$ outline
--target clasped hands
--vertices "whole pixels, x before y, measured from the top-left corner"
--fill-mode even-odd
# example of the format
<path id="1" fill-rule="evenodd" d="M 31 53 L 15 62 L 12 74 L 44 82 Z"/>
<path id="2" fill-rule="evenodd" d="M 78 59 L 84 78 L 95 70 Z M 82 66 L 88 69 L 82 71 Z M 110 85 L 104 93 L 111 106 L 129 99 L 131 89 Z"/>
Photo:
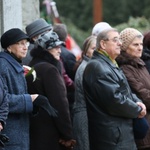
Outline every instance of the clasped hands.
<path id="1" fill-rule="evenodd" d="M 142 110 L 139 115 L 138 118 L 143 118 L 146 114 L 147 113 L 146 110 L 146 106 L 141 102 L 137 102 L 137 105 L 141 107 L 142 109 Z"/>
<path id="2" fill-rule="evenodd" d="M 72 150 L 75 144 L 76 144 L 76 140 L 72 139 L 70 140 L 66 140 L 60 139 L 59 142 L 61 144 L 67 148 L 68 150 Z"/>

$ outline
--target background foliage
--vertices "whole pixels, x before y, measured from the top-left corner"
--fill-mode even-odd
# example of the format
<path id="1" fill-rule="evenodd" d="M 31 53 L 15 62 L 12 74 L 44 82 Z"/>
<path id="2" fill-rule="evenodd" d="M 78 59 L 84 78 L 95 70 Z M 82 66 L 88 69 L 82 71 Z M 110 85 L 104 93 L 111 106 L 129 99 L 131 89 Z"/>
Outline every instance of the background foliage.
<path id="1" fill-rule="evenodd" d="M 133 27 L 139 30 L 144 33 L 145 32 L 149 30 L 150 30 L 150 22 L 149 24 L 150 18 L 150 1 L 148 0 L 103 0 L 103 21 L 107 22 L 112 26 L 116 28 L 120 31 L 125 28 L 128 27 Z M 68 28 L 68 32 L 73 36 L 79 45 L 80 46 L 81 46 L 85 38 L 91 34 L 92 28 L 94 26 L 93 21 L 93 1 L 91 0 L 75 0 L 77 1 L 69 0 L 64 0 L 66 1 L 59 0 L 55 0 L 59 13 L 61 21 L 66 24 Z M 53 24 L 52 19 L 46 13 L 45 5 L 42 4 L 43 0 L 40 0 L 41 17 L 45 18 L 47 21 Z"/>

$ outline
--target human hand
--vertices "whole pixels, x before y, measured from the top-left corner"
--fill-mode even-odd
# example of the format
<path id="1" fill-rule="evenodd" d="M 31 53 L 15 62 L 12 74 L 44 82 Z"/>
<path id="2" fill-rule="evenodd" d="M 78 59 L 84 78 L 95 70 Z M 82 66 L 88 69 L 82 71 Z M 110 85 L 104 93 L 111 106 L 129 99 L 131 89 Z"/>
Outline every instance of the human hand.
<path id="1" fill-rule="evenodd" d="M 139 115 L 138 118 L 143 118 L 146 114 L 147 113 L 146 110 L 146 106 L 141 102 L 137 102 L 137 105 L 141 107 L 142 109 L 142 110 Z"/>
<path id="2" fill-rule="evenodd" d="M 0 121 L 0 132 L 3 128 L 2 123 Z"/>
<path id="3" fill-rule="evenodd" d="M 68 140 L 67 141 L 62 139 L 60 139 L 59 142 L 61 144 L 67 148 L 68 150 L 72 150 L 74 146 L 76 143 L 76 141 L 74 139 Z"/>

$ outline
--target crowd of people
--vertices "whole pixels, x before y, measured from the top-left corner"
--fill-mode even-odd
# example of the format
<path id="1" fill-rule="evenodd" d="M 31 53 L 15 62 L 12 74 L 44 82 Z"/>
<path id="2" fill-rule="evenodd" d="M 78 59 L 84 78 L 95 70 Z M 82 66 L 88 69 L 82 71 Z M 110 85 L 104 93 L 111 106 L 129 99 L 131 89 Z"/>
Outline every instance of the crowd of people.
<path id="1" fill-rule="evenodd" d="M 0 53 L 0 145 L 0 149 L 5 150 L 98 150 L 150 150 L 150 131 L 149 127 L 150 123 L 150 32 L 142 33 L 136 29 L 128 27 L 120 32 L 105 22 L 99 22 L 93 28 L 90 35 L 85 39 L 83 39 L 82 54 L 79 60 L 68 48 L 66 42 L 68 34 L 66 25 L 61 23 L 52 25 L 47 23 L 42 17 L 26 25 L 25 32 L 18 28 L 12 28 L 2 34 L 0 40 L 2 49 Z M 138 130 L 142 132 L 146 131 L 144 137 L 140 138 L 136 138 L 133 124 L 135 119 L 140 120 L 144 119 L 148 126 L 147 130 L 140 126 Z M 25 67 L 28 68 L 26 73 Z"/>

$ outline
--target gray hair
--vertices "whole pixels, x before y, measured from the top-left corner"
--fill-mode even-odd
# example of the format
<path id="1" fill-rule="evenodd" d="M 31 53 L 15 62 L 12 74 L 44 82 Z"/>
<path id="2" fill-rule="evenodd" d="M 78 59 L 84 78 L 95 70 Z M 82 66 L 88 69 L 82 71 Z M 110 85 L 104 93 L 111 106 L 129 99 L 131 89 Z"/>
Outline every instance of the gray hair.
<path id="1" fill-rule="evenodd" d="M 107 40 L 108 38 L 108 34 L 113 31 L 116 32 L 118 32 L 118 30 L 114 28 L 109 28 L 111 29 L 107 29 L 99 33 L 97 37 L 96 45 L 96 49 L 101 49 L 100 41 L 103 40 Z"/>

